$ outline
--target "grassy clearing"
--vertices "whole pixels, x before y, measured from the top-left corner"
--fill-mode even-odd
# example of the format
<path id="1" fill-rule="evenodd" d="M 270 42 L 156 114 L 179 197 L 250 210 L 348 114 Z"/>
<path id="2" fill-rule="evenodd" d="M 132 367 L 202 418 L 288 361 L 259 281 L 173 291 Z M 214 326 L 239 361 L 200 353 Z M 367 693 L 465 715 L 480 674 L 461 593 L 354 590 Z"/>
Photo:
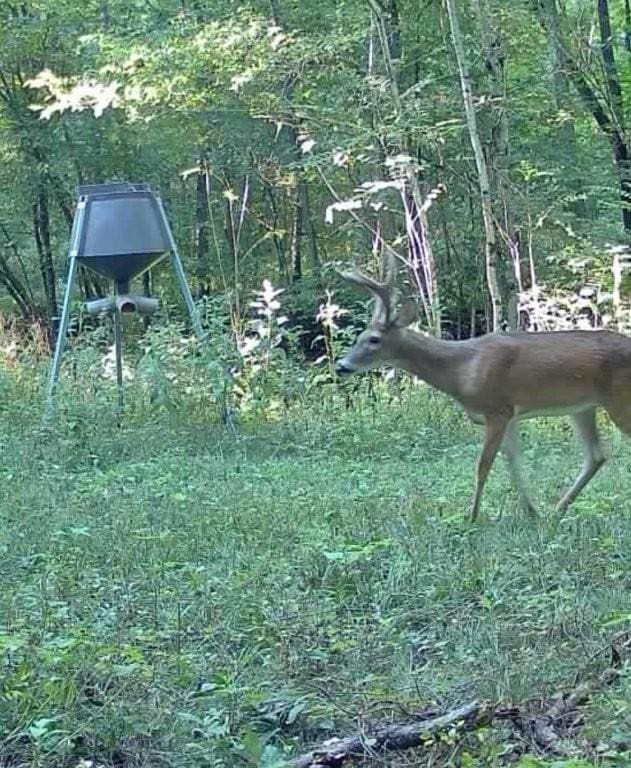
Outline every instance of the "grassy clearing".
<path id="1" fill-rule="evenodd" d="M 62 417 L 57 431 L 44 431 L 28 406 L 8 405 L 2 414 L 0 534 L 0 728 L 4 734 L 0 765 L 74 766 L 82 756 L 112 766 L 214 766 L 274 764 L 283 750 L 353 729 L 357 715 L 378 720 L 437 701 L 449 705 L 479 697 L 520 699 L 549 694 L 602 660 L 593 656 L 617 628 L 609 620 L 631 611 L 631 446 L 609 431 L 613 459 L 562 521 L 554 520 L 550 506 L 581 463 L 568 423 L 557 420 L 523 428 L 528 474 L 542 508 L 541 520 L 533 526 L 520 518 L 504 467 L 499 461 L 486 488 L 483 525 L 474 531 L 462 522 L 471 489 L 478 434 L 444 400 L 421 389 L 392 404 L 364 402 L 349 413 L 325 404 L 276 424 L 245 428 L 238 443 L 208 423 L 130 420 L 117 429 L 105 405 L 92 414 L 78 406 Z M 585 733 L 608 744 L 631 739 L 631 679 L 595 702 Z M 481 765 L 492 765 L 496 743 L 471 745 Z"/>

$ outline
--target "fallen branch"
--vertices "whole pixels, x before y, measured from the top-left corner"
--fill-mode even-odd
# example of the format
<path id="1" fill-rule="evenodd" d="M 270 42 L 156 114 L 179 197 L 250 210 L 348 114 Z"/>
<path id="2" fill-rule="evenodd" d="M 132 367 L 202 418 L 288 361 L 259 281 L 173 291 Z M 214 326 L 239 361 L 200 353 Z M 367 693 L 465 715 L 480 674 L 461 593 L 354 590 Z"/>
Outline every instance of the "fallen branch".
<path id="1" fill-rule="evenodd" d="M 442 715 L 425 720 L 403 724 L 387 724 L 376 729 L 369 735 L 357 735 L 352 737 L 331 739 L 314 748 L 308 753 L 292 760 L 291 768 L 336 768 L 351 758 L 366 757 L 378 751 L 402 750 L 421 746 L 443 732 L 454 729 L 464 732 L 474 730 L 490 723 L 493 717 L 493 708 L 487 703 L 474 702 L 449 711 Z"/>
<path id="2" fill-rule="evenodd" d="M 315 747 L 311 751 L 296 758 L 290 764 L 291 768 L 337 768 L 350 759 L 368 757 L 379 752 L 402 750 L 428 745 L 434 742 L 435 737 L 447 731 L 465 733 L 502 721 L 510 724 L 519 735 L 520 743 L 513 746 L 512 753 L 517 755 L 527 750 L 558 756 L 575 756 L 580 752 L 569 741 L 576 733 L 583 721 L 579 708 L 587 703 L 597 692 L 614 683 L 618 676 L 624 651 L 631 650 L 631 632 L 623 632 L 606 646 L 611 652 L 611 665 L 596 677 L 578 684 L 568 693 L 558 694 L 550 700 L 547 707 L 534 711 L 532 705 L 524 704 L 508 706 L 487 702 L 466 704 L 438 716 L 433 709 L 411 722 L 402 724 L 392 723 L 376 727 L 370 733 L 331 739 Z"/>
<path id="3" fill-rule="evenodd" d="M 611 665 L 593 679 L 584 681 L 574 687 L 569 693 L 557 694 L 546 709 L 538 714 L 523 714 L 524 707 L 508 709 L 503 718 L 511 721 L 513 725 L 532 746 L 542 753 L 568 757 L 575 756 L 575 750 L 568 749 L 567 741 L 576 731 L 583 721 L 579 708 L 587 704 L 595 694 L 614 683 L 618 676 L 623 654 L 631 648 L 631 634 L 627 630 L 614 638 L 605 646 L 611 653 Z"/>

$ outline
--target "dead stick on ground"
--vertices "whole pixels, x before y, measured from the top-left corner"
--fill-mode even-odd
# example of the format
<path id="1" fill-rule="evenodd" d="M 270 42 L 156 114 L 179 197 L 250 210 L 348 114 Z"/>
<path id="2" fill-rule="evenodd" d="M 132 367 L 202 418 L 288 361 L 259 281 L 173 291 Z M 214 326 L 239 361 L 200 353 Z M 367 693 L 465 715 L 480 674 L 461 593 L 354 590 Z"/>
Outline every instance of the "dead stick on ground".
<path id="1" fill-rule="evenodd" d="M 609 644 L 613 651 L 615 666 L 607 668 L 594 679 L 582 682 L 568 693 L 557 695 L 548 708 L 538 715 L 523 715 L 518 708 L 507 712 L 505 719 L 511 720 L 519 732 L 529 740 L 534 741 L 537 747 L 545 753 L 563 755 L 568 754 L 566 747 L 562 742 L 562 733 L 558 730 L 564 726 L 563 721 L 576 712 L 578 708 L 586 704 L 595 694 L 614 683 L 619 674 L 618 668 L 622 651 L 628 649 L 631 643 L 628 637 L 620 649 L 615 646 L 614 640 Z M 629 633 L 622 633 L 614 639 L 617 642 Z"/>
<path id="2" fill-rule="evenodd" d="M 443 732 L 453 729 L 463 732 L 473 731 L 482 726 L 491 724 L 494 719 L 511 722 L 522 738 L 543 752 L 564 754 L 568 751 L 561 742 L 562 738 L 559 728 L 564 726 L 563 722 L 596 693 L 613 683 L 618 678 L 621 653 L 631 647 L 631 635 L 628 631 L 616 636 L 609 646 L 612 650 L 614 666 L 607 668 L 593 680 L 583 682 L 567 693 L 556 696 L 548 708 L 539 714 L 529 713 L 524 705 L 503 708 L 488 702 L 467 704 L 441 715 L 405 724 L 390 724 L 377 727 L 369 737 L 357 736 L 331 739 L 290 762 L 291 768 L 337 768 L 350 758 L 365 757 L 380 750 L 401 750 L 421 746 Z M 621 648 L 615 646 L 622 639 L 626 639 Z"/>
<path id="3" fill-rule="evenodd" d="M 422 745 L 440 733 L 454 728 L 464 731 L 470 731 L 491 723 L 493 712 L 492 707 L 487 703 L 473 702 L 450 711 L 440 716 L 418 722 L 405 724 L 391 724 L 379 727 L 367 737 L 356 736 L 331 739 L 292 761 L 291 768 L 333 768 L 341 765 L 350 758 L 365 756 L 380 750 L 402 750 Z"/>

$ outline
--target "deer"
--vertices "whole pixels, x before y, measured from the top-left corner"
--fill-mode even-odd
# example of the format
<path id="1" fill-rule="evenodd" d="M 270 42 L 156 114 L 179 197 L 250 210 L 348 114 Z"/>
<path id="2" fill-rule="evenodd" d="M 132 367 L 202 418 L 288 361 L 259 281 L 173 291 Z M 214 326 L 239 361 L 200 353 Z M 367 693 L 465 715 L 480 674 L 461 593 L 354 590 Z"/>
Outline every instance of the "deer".
<path id="1" fill-rule="evenodd" d="M 504 455 L 520 507 L 528 516 L 537 517 L 537 511 L 530 499 L 521 475 L 519 421 L 540 416 L 571 416 L 583 453 L 583 465 L 575 481 L 556 505 L 556 511 L 563 514 L 607 460 L 596 424 L 597 409 L 604 409 L 621 432 L 631 435 L 631 338 L 610 330 L 570 330 L 537 332 L 501 331 L 459 341 L 443 340 L 425 335 L 408 327 L 418 318 L 415 300 L 397 302 L 393 279 L 376 279 L 356 268 L 340 273 L 349 282 L 374 296 L 375 302 L 371 320 L 354 344 L 336 363 L 335 372 L 341 377 L 387 366 L 404 370 L 444 393 L 460 404 L 473 422 L 484 427 L 483 444 L 476 464 L 475 487 L 470 508 L 471 523 L 477 519 L 485 483 L 498 452 Z M 390 268 L 390 278 L 397 271 Z"/>

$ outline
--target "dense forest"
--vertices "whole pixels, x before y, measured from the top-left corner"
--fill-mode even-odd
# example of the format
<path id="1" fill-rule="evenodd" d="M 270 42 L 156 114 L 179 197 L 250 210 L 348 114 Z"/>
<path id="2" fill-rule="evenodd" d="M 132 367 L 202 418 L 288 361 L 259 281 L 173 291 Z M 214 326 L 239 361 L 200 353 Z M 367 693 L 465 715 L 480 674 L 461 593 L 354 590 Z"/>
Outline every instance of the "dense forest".
<path id="1" fill-rule="evenodd" d="M 409 3 L 404 0 L 365 0 L 310 4 L 280 0 L 251 4 L 93 0 L 82 4 L 8 1 L 2 4 L 0 71 L 0 275 L 6 311 L 48 322 L 58 314 L 77 184 L 119 179 L 148 181 L 164 198 L 196 295 L 223 295 L 238 327 L 250 294 L 265 278 L 290 290 L 295 311 L 303 322 L 312 323 L 325 288 L 337 285 L 332 267 L 352 261 L 373 268 L 380 252 L 391 249 L 406 263 L 427 329 L 455 338 L 503 327 L 541 328 L 585 314 L 591 324 L 620 319 L 625 249 L 631 229 L 628 119 L 631 19 L 628 2 L 532 0 L 507 4 L 491 0 Z M 81 292 L 87 299 L 107 290 L 92 274 L 81 274 Z"/>

